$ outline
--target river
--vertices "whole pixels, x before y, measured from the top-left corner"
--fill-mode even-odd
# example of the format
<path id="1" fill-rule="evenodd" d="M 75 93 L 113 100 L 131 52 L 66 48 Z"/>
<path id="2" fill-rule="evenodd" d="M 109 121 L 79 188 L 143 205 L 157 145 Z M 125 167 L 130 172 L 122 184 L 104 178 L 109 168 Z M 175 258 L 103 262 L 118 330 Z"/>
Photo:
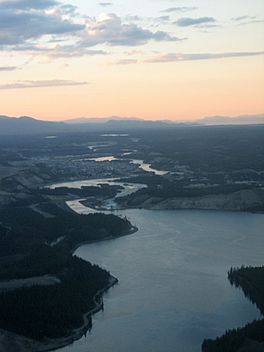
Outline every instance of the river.
<path id="1" fill-rule="evenodd" d="M 115 239 L 81 246 L 75 253 L 79 257 L 97 264 L 108 270 L 119 279 L 119 284 L 104 295 L 105 310 L 95 315 L 93 319 L 93 328 L 88 336 L 59 351 L 64 352 L 201 352 L 201 344 L 205 338 L 214 338 L 222 334 L 228 329 L 240 327 L 261 316 L 259 312 L 244 296 L 242 291 L 231 286 L 227 278 L 227 273 L 231 266 L 252 265 L 263 265 L 264 229 L 264 215 L 238 212 L 179 210 L 135 210 L 115 210 L 116 215 L 126 216 L 139 230 L 136 234 Z M 67 187 L 97 186 L 101 184 L 120 185 L 123 189 L 118 196 L 130 194 L 146 186 L 139 184 L 121 183 L 116 179 L 97 179 L 71 182 L 49 186 L 52 188 Z M 93 213 L 99 210 L 83 206 L 82 200 L 73 200 L 66 203 L 76 212 L 86 214 Z M 164 175 L 166 171 L 156 170 L 138 160 L 134 160 L 133 163 L 149 172 Z M 116 205 L 114 199 L 106 201 L 106 213 Z"/>
<path id="2" fill-rule="evenodd" d="M 94 324 L 90 335 L 61 350 L 63 352 L 176 352 L 198 352 L 204 338 L 213 338 L 223 333 L 226 329 L 242 326 L 260 316 L 258 311 L 244 296 L 241 290 L 231 287 L 227 278 L 227 271 L 232 266 L 249 265 L 263 265 L 264 230 L 264 215 L 256 214 L 207 211 L 167 211 L 125 210 L 120 213 L 126 216 L 140 229 L 135 234 L 113 240 L 81 246 L 76 252 L 78 256 L 104 267 L 121 280 L 119 284 L 113 288 L 104 296 L 105 310 L 95 315 L 93 320 Z"/>

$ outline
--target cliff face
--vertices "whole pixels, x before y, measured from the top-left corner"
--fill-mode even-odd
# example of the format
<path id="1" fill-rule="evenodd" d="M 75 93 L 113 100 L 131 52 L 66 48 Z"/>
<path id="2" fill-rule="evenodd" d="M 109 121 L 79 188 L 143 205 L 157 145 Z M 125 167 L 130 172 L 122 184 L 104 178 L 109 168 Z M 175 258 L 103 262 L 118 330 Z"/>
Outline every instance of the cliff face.
<path id="1" fill-rule="evenodd" d="M 264 209 L 264 190 L 260 189 L 255 189 L 253 190 L 244 190 L 229 194 L 207 195 L 209 196 L 198 197 L 178 198 L 164 199 L 156 197 L 151 197 L 135 196 L 132 203 L 127 205 L 130 207 L 137 207 L 156 210 L 167 209 L 188 209 L 219 210 L 242 211 L 258 211 L 262 212 Z"/>

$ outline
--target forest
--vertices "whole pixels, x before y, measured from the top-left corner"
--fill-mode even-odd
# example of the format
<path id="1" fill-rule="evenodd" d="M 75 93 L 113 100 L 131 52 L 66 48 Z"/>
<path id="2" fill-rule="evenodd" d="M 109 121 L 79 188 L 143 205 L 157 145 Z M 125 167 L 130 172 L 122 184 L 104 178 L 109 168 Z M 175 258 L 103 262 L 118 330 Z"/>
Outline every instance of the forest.
<path id="1" fill-rule="evenodd" d="M 28 207 L 18 207 L 13 205 L 0 210 L 0 281 L 4 282 L 14 279 L 40 278 L 45 275 L 55 277 L 59 282 L 45 286 L 36 284 L 29 287 L 21 287 L 14 290 L 0 289 L 0 328 L 14 332 L 34 339 L 41 340 L 46 337 L 53 338 L 70 336 L 74 328 L 82 326 L 83 322 L 83 315 L 95 307 L 94 297 L 98 291 L 107 287 L 112 278 L 110 274 L 99 267 L 72 255 L 72 249 L 81 242 L 101 240 L 110 236 L 115 237 L 129 233 L 131 226 L 129 221 L 113 215 L 96 214 L 82 215 L 69 211 L 64 210 L 51 203 L 46 203 L 42 210 L 46 210 L 46 217 Z M 90 316 L 87 328 L 91 327 L 92 321 Z M 61 237 L 62 241 L 56 244 L 56 240 Z"/>
<path id="2" fill-rule="evenodd" d="M 263 351 L 264 343 L 264 319 L 260 319 L 248 324 L 244 327 L 227 331 L 224 335 L 214 340 L 206 340 L 203 342 L 202 349 L 203 352 L 237 352 L 244 347 L 249 346 L 247 351 Z M 231 284 L 238 288 L 242 289 L 246 297 L 254 304 L 258 307 L 262 315 L 264 314 L 264 267 L 246 267 L 242 266 L 241 268 L 231 268 L 228 273 L 228 277 Z"/>
<path id="3" fill-rule="evenodd" d="M 0 255 L 24 253 L 36 245 L 44 243 L 51 243 L 61 237 L 65 237 L 60 246 L 64 246 L 67 251 L 71 250 L 79 243 L 86 241 L 100 240 L 107 237 L 113 237 L 128 233 L 131 229 L 131 225 L 129 221 L 118 217 L 114 215 L 96 214 L 82 215 L 69 211 L 64 211 L 53 204 L 45 203 L 44 210 L 51 212 L 51 216 L 46 217 L 28 207 L 7 207 L 0 211 L 0 220 L 2 227 L 3 236 L 1 238 Z"/>
<path id="4" fill-rule="evenodd" d="M 74 256 L 50 249 L 48 246 L 43 246 L 30 256 L 17 263 L 22 265 L 22 269 L 18 269 L 17 274 L 13 272 L 12 276 L 18 277 L 25 270 L 29 269 L 28 275 L 40 275 L 45 273 L 54 274 L 62 281 L 60 283 L 48 286 L 33 286 L 0 293 L 0 328 L 11 331 L 38 340 L 40 340 L 46 337 L 53 338 L 64 337 L 71 334 L 72 330 L 83 325 L 83 314 L 94 308 L 94 303 L 93 298 L 97 292 L 106 286 L 109 282 L 110 274 L 104 270 L 81 259 Z M 1 269 L 1 278 L 4 276 Z"/>

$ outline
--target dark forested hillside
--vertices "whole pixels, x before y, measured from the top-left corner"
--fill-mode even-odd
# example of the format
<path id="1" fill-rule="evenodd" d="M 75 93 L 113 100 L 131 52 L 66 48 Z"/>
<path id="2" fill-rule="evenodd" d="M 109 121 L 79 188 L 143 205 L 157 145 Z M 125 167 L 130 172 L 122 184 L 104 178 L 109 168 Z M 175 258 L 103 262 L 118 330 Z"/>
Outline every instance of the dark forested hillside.
<path id="1" fill-rule="evenodd" d="M 113 215 L 96 214 L 92 215 L 81 215 L 60 209 L 53 204 L 45 203 L 46 217 L 28 207 L 9 206 L 0 211 L 0 313 L 0 328 L 14 332 L 34 339 L 41 340 L 45 337 L 53 338 L 71 336 L 72 331 L 84 323 L 83 314 L 95 307 L 94 297 L 98 291 L 102 290 L 115 282 L 109 273 L 97 266 L 71 255 L 72 249 L 78 244 L 84 241 L 95 241 L 127 234 L 131 228 L 130 222 Z M 91 327 L 91 316 L 86 324 L 86 329 Z M 24 286 L 30 279 L 34 281 L 28 287 Z M 12 288 L 13 283 L 17 285 L 16 289 Z M 47 279 L 49 284 L 45 283 Z"/>

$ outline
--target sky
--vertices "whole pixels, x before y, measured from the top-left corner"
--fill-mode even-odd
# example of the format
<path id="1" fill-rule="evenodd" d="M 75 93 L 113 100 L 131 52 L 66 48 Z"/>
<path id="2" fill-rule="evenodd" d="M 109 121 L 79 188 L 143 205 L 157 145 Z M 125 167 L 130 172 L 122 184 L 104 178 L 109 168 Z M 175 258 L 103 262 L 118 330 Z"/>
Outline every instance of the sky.
<path id="1" fill-rule="evenodd" d="M 48 120 L 61 120 L 83 117 L 103 117 L 116 116 L 152 119 L 192 120 L 206 116 L 223 115 L 259 114 L 264 112 L 264 0 L 103 0 L 99 1 L 75 0 L 0 0 L 0 115 L 18 116 L 25 115 Z"/>

